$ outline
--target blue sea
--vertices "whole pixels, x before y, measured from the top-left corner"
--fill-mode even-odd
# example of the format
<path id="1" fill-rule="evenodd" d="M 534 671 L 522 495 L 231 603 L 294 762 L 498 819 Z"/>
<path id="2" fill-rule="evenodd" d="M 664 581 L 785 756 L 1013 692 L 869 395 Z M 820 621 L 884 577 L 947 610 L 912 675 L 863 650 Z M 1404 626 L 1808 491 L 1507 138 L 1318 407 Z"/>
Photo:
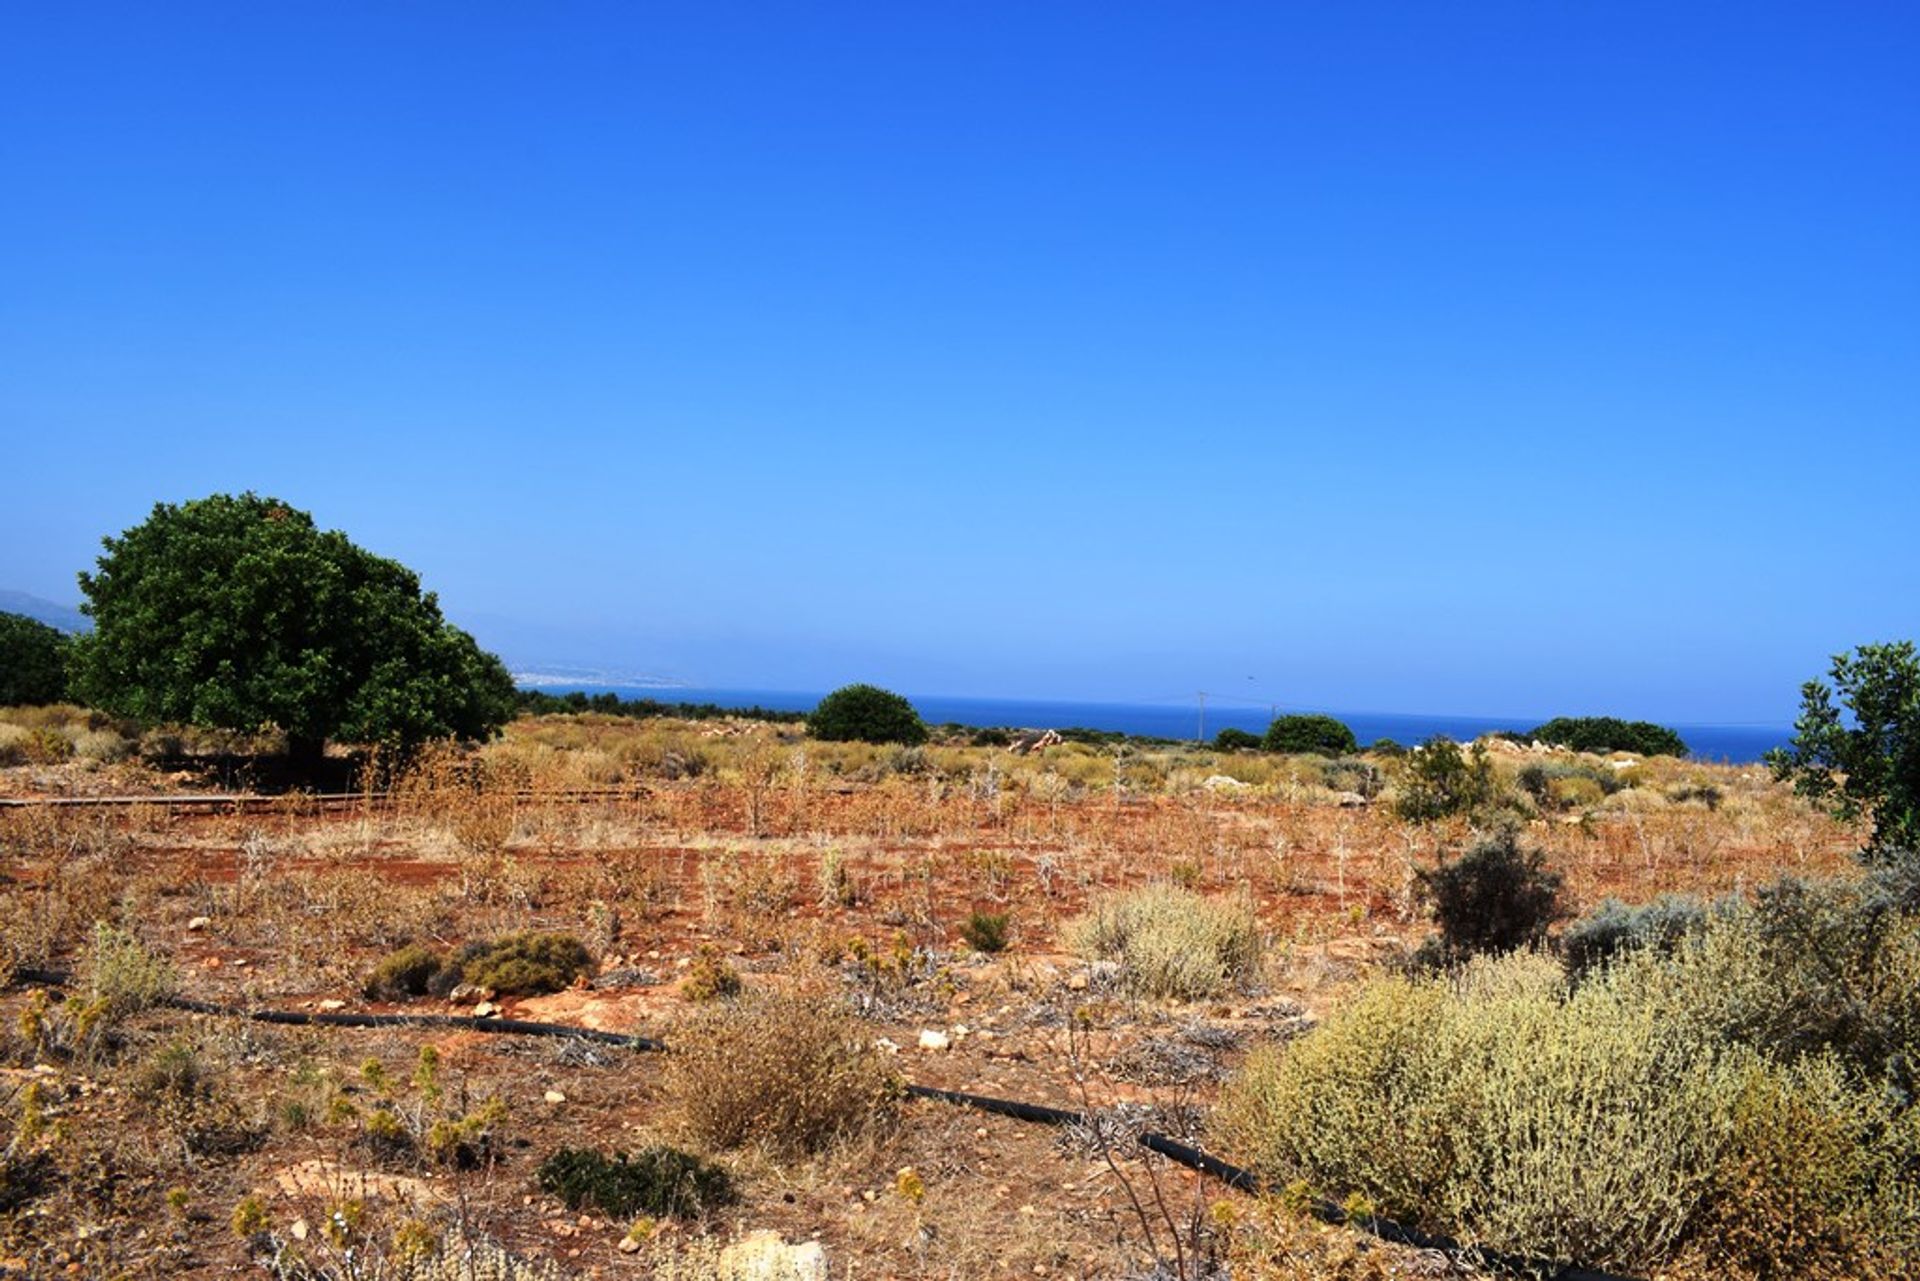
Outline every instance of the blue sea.
<path id="1" fill-rule="evenodd" d="M 910 696 L 910 700 L 927 723 L 1036 729 L 1078 727 L 1166 738 L 1196 738 L 1202 730 L 1201 714 L 1196 704 L 1114 703 L 1000 699 L 942 696 Z M 1526 730 L 1549 717 L 1509 718 L 1357 712 L 1329 712 L 1348 725 L 1363 745 L 1385 737 L 1408 746 L 1440 733 L 1462 742 L 1496 730 Z M 710 703 L 725 707 L 759 706 L 773 710 L 809 711 L 821 694 L 787 691 L 582 684 L 538 685 L 541 692 L 559 695 L 575 690 L 590 694 L 612 692 L 626 699 L 650 698 L 663 702 Z M 1757 762 L 1767 750 L 1786 745 L 1792 734 L 1790 727 L 1742 724 L 1672 724 L 1698 759 L 1739 764 Z M 1228 726 L 1261 733 L 1274 713 L 1268 707 L 1208 705 L 1204 717 L 1204 736 L 1209 738 Z"/>

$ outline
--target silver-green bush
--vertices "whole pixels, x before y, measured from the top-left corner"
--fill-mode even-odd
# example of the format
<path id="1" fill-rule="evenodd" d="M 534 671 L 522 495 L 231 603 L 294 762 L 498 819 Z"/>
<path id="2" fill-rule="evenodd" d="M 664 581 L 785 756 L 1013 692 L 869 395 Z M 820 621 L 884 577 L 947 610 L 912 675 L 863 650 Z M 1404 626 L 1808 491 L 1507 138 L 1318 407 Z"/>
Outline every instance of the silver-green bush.
<path id="1" fill-rule="evenodd" d="M 1920 1261 L 1920 1118 L 1909 1083 L 1920 1011 L 1920 930 L 1874 886 L 1773 887 L 1752 905 L 1719 909 L 1678 940 L 1627 949 L 1574 985 L 1545 954 L 1477 962 L 1449 978 L 1379 980 L 1305 1039 L 1254 1053 L 1216 1115 L 1226 1142 L 1278 1186 L 1301 1180 L 1332 1198 L 1358 1194 L 1382 1213 L 1510 1252 L 1604 1267 L 1649 1271 L 1685 1258 L 1724 1276 L 1910 1276 Z"/>

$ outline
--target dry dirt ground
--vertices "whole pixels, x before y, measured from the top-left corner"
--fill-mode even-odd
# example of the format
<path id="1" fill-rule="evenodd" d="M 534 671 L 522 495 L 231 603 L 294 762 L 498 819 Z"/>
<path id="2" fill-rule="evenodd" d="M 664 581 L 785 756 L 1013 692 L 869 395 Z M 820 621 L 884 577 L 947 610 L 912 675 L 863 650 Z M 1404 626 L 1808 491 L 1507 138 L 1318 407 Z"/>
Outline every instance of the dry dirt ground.
<path id="1" fill-rule="evenodd" d="M 396 792 L 323 808 L 293 795 L 248 813 L 173 813 L 154 805 L 0 810 L 0 903 L 14 967 L 71 968 L 98 920 L 116 922 L 172 963 L 187 998 L 285 1011 L 469 1012 L 475 998 L 381 1003 L 361 991 L 378 959 L 409 943 L 453 946 L 532 927 L 576 934 L 594 954 L 593 977 L 552 996 L 499 999 L 505 1016 L 656 1036 L 669 1043 L 691 1008 L 681 984 L 717 954 L 756 987 L 850 1000 L 902 1080 L 1109 1114 L 1109 1134 L 1144 1124 L 1205 1142 L 1206 1107 L 1247 1046 L 1299 1033 L 1357 981 L 1401 959 L 1427 932 L 1414 874 L 1474 838 L 1464 820 L 1414 826 L 1391 813 L 1391 789 L 1361 805 L 1303 764 L 1063 746 L 1037 758 L 966 746 L 907 753 L 806 744 L 791 730 L 749 725 L 631 724 L 584 716 L 518 723 L 503 742 L 417 770 Z M 17 980 L 0 993 L 0 1093 L 17 1175 L 0 1197 L 0 1276 L 187 1277 L 269 1275 L 233 1219 L 244 1206 L 336 1276 L 374 1276 L 410 1233 L 461 1231 L 580 1276 L 722 1275 L 700 1258 L 752 1229 L 822 1244 L 833 1277 L 1149 1277 L 1154 1263 L 1259 1242 L 1275 1275 L 1410 1275 L 1433 1271 L 1434 1259 L 1277 1218 L 1250 1197 L 1091 1136 L 909 1099 L 893 1126 L 806 1158 L 750 1148 L 710 1154 L 735 1173 L 742 1199 L 697 1221 L 665 1220 L 638 1242 L 629 1223 L 568 1210 L 533 1181 L 541 1159 L 562 1146 L 622 1151 L 684 1138 L 655 1053 L 442 1028 L 294 1028 L 159 1008 L 141 1012 L 87 1054 L 47 1054 L 32 1033 L 47 989 Z M 1781 872 L 1840 872 L 1857 839 L 1752 770 L 1657 761 L 1617 767 L 1627 785 L 1605 798 L 1531 808 L 1525 839 L 1546 848 L 1576 909 L 1668 891 L 1735 893 Z M 1250 900 L 1269 944 L 1262 974 L 1249 989 L 1197 1004 L 1127 999 L 1072 950 L 1069 924 L 1098 896 L 1153 880 Z M 0 796 L 197 792 L 206 780 L 127 762 L 23 765 L 0 771 Z M 486 1113 L 481 1150 L 448 1162 L 374 1141 L 363 1118 L 380 1098 L 419 1127 Z M 974 910 L 1008 915 L 1012 944 L 997 956 L 970 950 L 961 929 Z M 167 1071 L 194 1074 L 192 1090 L 168 1089 Z M 1503 779 L 1529 759 L 1505 748 Z"/>

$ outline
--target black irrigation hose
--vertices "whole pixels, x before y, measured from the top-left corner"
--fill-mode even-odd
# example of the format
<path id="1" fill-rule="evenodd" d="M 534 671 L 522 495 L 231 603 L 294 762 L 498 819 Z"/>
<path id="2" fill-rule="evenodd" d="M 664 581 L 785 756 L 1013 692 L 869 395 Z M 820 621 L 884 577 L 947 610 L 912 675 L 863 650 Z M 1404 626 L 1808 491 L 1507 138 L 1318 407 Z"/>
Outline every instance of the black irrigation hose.
<path id="1" fill-rule="evenodd" d="M 650 1037 L 516 1019 L 451 1015 L 310 1013 L 297 1011 L 259 1010 L 174 997 L 163 1003 L 169 1009 L 276 1024 L 364 1028 L 407 1026 L 457 1028 L 489 1033 L 570 1038 L 643 1051 L 665 1051 L 665 1043 Z M 1617 1274 L 1554 1264 L 1478 1248 L 1471 1250 L 1450 1239 L 1427 1234 L 1384 1218 L 1351 1216 L 1335 1203 L 1317 1199 L 1308 1210 L 1323 1221 L 1355 1227 L 1386 1241 L 1416 1248 L 1436 1250 L 1525 1274 L 1550 1277 L 1554 1281 L 1633 1281 Z M 1084 1112 L 909 1083 L 905 1087 L 906 1096 L 968 1107 L 981 1112 L 1039 1124 L 1060 1125 L 1086 1124 Z M 1238 1190 L 1256 1194 L 1262 1190 L 1261 1179 L 1252 1172 L 1155 1131 L 1138 1135 L 1139 1145 Z M 56 987 L 66 986 L 71 977 L 63 972 L 24 968 L 13 971 L 16 981 Z"/>
<path id="2" fill-rule="evenodd" d="M 910 1096 L 970 1107 L 983 1112 L 1041 1124 L 1063 1125 L 1084 1123 L 1083 1113 L 1041 1105 L 925 1086 L 908 1084 L 905 1091 Z"/>

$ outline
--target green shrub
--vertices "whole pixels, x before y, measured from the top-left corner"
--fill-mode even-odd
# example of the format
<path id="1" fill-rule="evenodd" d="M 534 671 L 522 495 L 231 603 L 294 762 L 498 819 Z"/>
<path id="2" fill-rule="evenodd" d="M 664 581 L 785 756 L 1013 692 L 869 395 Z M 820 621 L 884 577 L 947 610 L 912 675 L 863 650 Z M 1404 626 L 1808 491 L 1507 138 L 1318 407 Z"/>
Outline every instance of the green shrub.
<path id="1" fill-rule="evenodd" d="M 1647 721 L 1625 721 L 1610 717 L 1559 717 L 1538 726 L 1525 736 L 1539 742 L 1567 747 L 1572 750 L 1600 754 L 1623 752 L 1646 756 L 1687 756 L 1689 749 L 1679 735 L 1671 729 Z"/>
<path id="2" fill-rule="evenodd" d="M 516 933 L 497 940 L 467 944 L 452 960 L 462 982 L 504 995 L 532 995 L 560 991 L 588 972 L 592 961 L 584 944 L 574 936 L 560 932 L 530 932 Z"/>
<path id="3" fill-rule="evenodd" d="M 1424 822 L 1455 815 L 1476 813 L 1492 805 L 1499 796 L 1491 762 L 1483 745 L 1476 743 L 1468 754 L 1447 737 L 1436 735 L 1406 755 L 1394 804 L 1397 814 L 1411 821 Z"/>
<path id="4" fill-rule="evenodd" d="M 726 1149 L 760 1141 L 787 1151 L 820 1151 L 841 1140 L 891 1123 L 901 1091 L 864 1027 L 842 1007 L 805 993 L 756 993 L 735 1001 L 700 1005 L 672 1034 L 662 1087 L 683 1125 L 700 1144 Z"/>
<path id="5" fill-rule="evenodd" d="M 1456 960 L 1475 955 L 1504 953 L 1541 942 L 1549 926 L 1563 915 L 1560 897 L 1562 877 L 1547 868 L 1543 851 L 1521 849 L 1515 830 L 1506 828 L 1474 844 L 1462 857 L 1418 873 L 1420 887 L 1432 904 L 1444 959 Z"/>
<path id="6" fill-rule="evenodd" d="M 687 973 L 678 989 L 683 999 L 693 1002 L 703 1002 L 737 997 L 744 988 L 740 973 L 720 952 L 713 944 L 702 944 L 690 962 Z"/>
<path id="7" fill-rule="evenodd" d="M 445 956 L 438 951 L 427 946 L 415 944 L 404 947 L 390 954 L 377 963 L 363 984 L 363 994 L 370 999 L 395 1001 L 427 995 L 445 964 Z"/>
<path id="8" fill-rule="evenodd" d="M 1379 794 L 1382 786 L 1381 772 L 1373 763 L 1359 757 L 1351 757 L 1328 762 L 1324 770 L 1324 785 L 1335 790 L 1352 792 L 1370 800 Z"/>
<path id="9" fill-rule="evenodd" d="M 924 743 L 928 736 L 925 726 L 909 702 L 898 694 L 867 684 L 853 684 L 837 689 L 823 698 L 806 720 L 808 732 L 812 737 L 827 741 L 855 741 L 917 745 Z"/>
<path id="10" fill-rule="evenodd" d="M 961 936 L 968 946 L 981 953 L 996 954 L 1005 951 L 1009 940 L 1010 915 L 1006 913 L 993 913 L 977 909 L 971 912 L 960 928 Z"/>
<path id="11" fill-rule="evenodd" d="M 1621 790 L 1624 785 L 1617 772 L 1588 763 L 1564 761 L 1536 762 L 1525 764 L 1516 775 L 1520 789 L 1542 808 L 1561 809 L 1576 806 L 1589 806 Z"/>
<path id="12" fill-rule="evenodd" d="M 379 961 L 362 986 L 370 999 L 398 1000 L 429 994 L 446 996 L 463 984 L 504 995 L 536 995 L 560 991 L 591 970 L 591 957 L 583 942 L 568 933 L 526 931 L 491 940 L 469 942 L 451 956 L 423 945 L 407 945 Z"/>
<path id="13" fill-rule="evenodd" d="M 1076 949 L 1090 959 L 1118 962 L 1120 985 L 1136 996 L 1190 1000 L 1202 999 L 1251 982 L 1258 972 L 1262 949 L 1258 925 L 1249 902 L 1209 899 L 1178 886 L 1161 884 L 1107 897 L 1095 903 L 1088 914 L 1068 928 Z"/>
<path id="14" fill-rule="evenodd" d="M 560 1198 L 573 1212 L 593 1208 L 612 1219 L 630 1219 L 640 1215 L 689 1217 L 732 1202 L 736 1197 L 727 1170 L 669 1146 L 652 1146 L 630 1156 L 619 1152 L 610 1157 L 589 1149 L 561 1148 L 545 1159 L 535 1177 L 540 1189 Z"/>
<path id="15" fill-rule="evenodd" d="M 0 706 L 41 705 L 60 702 L 66 697 L 67 638 L 58 630 L 27 616 L 0 610 Z"/>
<path id="16" fill-rule="evenodd" d="M 1295 754 L 1308 753 L 1332 757 L 1350 755 L 1358 750 L 1358 744 L 1350 728 L 1332 716 L 1297 714 L 1278 717 L 1271 722 L 1260 744 L 1266 751 Z"/>
<path id="17" fill-rule="evenodd" d="M 1213 745 L 1216 750 L 1227 752 L 1259 749 L 1263 744 L 1260 736 L 1238 728 L 1231 727 L 1220 730 L 1213 741 Z"/>

